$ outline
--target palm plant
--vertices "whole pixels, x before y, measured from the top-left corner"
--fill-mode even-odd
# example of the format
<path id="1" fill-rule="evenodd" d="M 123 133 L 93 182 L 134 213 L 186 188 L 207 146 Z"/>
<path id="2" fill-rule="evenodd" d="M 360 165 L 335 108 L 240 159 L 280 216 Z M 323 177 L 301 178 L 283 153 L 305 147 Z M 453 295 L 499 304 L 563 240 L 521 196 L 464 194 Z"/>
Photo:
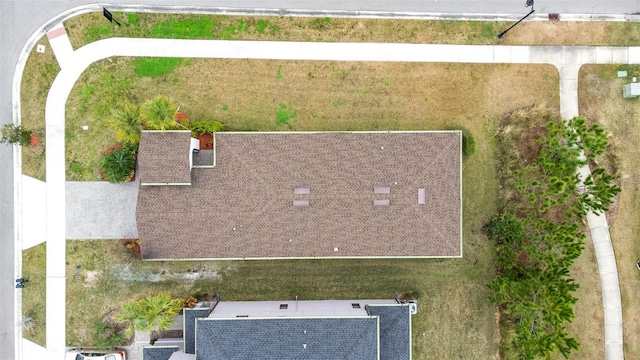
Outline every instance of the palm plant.
<path id="1" fill-rule="evenodd" d="M 171 326 L 175 317 L 183 307 L 184 299 L 177 298 L 173 299 L 170 293 L 166 293 L 153 296 L 148 296 L 138 301 L 130 301 L 122 305 L 121 312 L 114 318 L 120 322 L 126 322 L 130 326 L 124 331 L 127 337 L 131 336 L 135 330 L 148 331 L 163 331 L 168 330 Z"/>
<path id="2" fill-rule="evenodd" d="M 172 99 L 162 96 L 157 96 L 153 99 L 145 102 L 141 110 L 141 115 L 145 128 L 152 130 L 161 130 L 163 131 L 176 128 L 178 124 L 175 118 L 177 112 L 177 108 Z"/>
<path id="3" fill-rule="evenodd" d="M 123 107 L 115 108 L 111 110 L 111 116 L 107 119 L 107 124 L 116 130 L 116 136 L 117 140 L 126 144 L 134 145 L 139 143 L 142 119 L 139 106 L 133 105 L 127 102 Z"/>
<path id="4" fill-rule="evenodd" d="M 137 301 L 130 301 L 123 304 L 121 310 L 118 314 L 114 316 L 114 319 L 122 323 L 128 323 L 128 326 L 125 330 L 125 335 L 128 339 L 133 335 L 139 315 L 139 313 Z"/>
<path id="5" fill-rule="evenodd" d="M 143 299 L 138 302 L 141 311 L 138 325 L 139 325 L 140 330 L 149 330 L 162 331 L 167 330 L 171 327 L 174 318 L 182 308 L 184 303 L 184 299 L 172 299 L 170 293 L 166 293 L 155 296 L 150 296 Z"/>

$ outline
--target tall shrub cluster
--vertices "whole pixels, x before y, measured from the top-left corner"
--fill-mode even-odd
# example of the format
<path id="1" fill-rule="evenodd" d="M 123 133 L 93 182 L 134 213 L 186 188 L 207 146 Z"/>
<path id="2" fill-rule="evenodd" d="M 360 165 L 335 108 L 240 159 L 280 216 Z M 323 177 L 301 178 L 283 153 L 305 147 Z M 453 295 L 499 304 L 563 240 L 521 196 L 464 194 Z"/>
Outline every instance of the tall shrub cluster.
<path id="1" fill-rule="evenodd" d="M 570 267 L 583 251 L 585 235 L 581 231 L 581 221 L 588 211 L 600 212 L 606 210 L 620 190 L 614 183 L 614 177 L 592 164 L 592 174 L 583 180 L 577 173 L 578 169 L 603 153 L 608 145 L 604 129 L 597 125 L 589 126 L 583 116 L 564 121 L 543 107 L 538 106 L 505 115 L 498 133 L 498 146 L 500 154 L 500 174 L 504 207 L 485 227 L 488 237 L 496 243 L 496 277 L 487 286 L 495 292 L 492 299 L 501 309 L 502 342 L 501 351 L 505 359 L 533 359 L 559 353 L 566 357 L 580 346 L 578 341 L 567 334 L 566 325 L 574 319 L 574 305 L 578 299 L 573 295 L 579 286 L 570 276 Z"/>

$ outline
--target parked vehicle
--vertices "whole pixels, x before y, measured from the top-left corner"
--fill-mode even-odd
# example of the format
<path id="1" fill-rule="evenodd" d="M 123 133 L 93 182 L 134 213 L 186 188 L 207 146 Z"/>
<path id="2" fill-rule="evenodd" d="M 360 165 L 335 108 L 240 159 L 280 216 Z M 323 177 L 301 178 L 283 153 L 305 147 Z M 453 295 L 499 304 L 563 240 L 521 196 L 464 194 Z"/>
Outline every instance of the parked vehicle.
<path id="1" fill-rule="evenodd" d="M 75 348 L 69 350 L 66 355 L 65 360 L 126 360 L 126 354 L 125 350 L 116 348 L 104 350 L 92 348 Z"/>

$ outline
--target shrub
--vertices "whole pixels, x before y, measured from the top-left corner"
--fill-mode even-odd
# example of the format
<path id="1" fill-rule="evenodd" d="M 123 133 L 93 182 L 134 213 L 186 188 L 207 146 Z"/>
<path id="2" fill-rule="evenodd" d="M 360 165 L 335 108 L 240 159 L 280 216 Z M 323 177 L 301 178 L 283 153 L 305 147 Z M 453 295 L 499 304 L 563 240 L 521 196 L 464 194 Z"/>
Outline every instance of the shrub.
<path id="1" fill-rule="evenodd" d="M 192 121 L 188 124 L 193 136 L 212 133 L 222 130 L 224 126 L 223 124 L 217 121 Z"/>
<path id="2" fill-rule="evenodd" d="M 139 239 L 134 239 L 126 238 L 122 240 L 122 241 L 126 248 L 128 252 L 134 255 L 138 258 L 141 258 L 141 253 Z"/>
<path id="3" fill-rule="evenodd" d="M 191 296 L 185 300 L 185 302 L 184 306 L 188 308 L 194 308 L 196 305 L 198 301 L 197 297 Z"/>
<path id="4" fill-rule="evenodd" d="M 119 346 L 124 345 L 125 339 L 122 333 L 118 328 L 107 322 L 101 320 L 97 320 L 94 324 L 93 329 L 93 336 L 92 334 L 93 345 L 100 349 L 105 349 Z"/>
<path id="5" fill-rule="evenodd" d="M 471 132 L 467 129 L 461 126 L 455 125 L 457 126 L 452 126 L 447 128 L 446 130 L 460 130 L 462 133 L 462 153 L 464 157 L 467 157 L 473 155 L 475 151 L 475 141 Z"/>
<path id="6" fill-rule="evenodd" d="M 200 300 L 207 299 L 209 294 L 207 292 L 197 291 L 192 295 L 199 301 Z"/>
<path id="7" fill-rule="evenodd" d="M 129 147 L 121 147 L 123 148 L 116 149 L 103 156 L 100 161 L 101 163 L 103 178 L 113 183 L 118 183 L 130 181 L 135 171 L 136 158 L 135 151 Z"/>
<path id="8" fill-rule="evenodd" d="M 2 127 L 1 132 L 2 137 L 0 139 L 0 143 L 19 144 L 17 145 L 24 146 L 31 144 L 31 139 L 32 131 L 24 128 L 20 125 L 16 126 L 17 125 L 11 124 L 6 124 Z"/>
<path id="9" fill-rule="evenodd" d="M 475 151 L 475 141 L 473 137 L 473 136 L 469 130 L 463 128 L 462 131 L 462 150 L 463 156 L 467 157 L 473 155 Z"/>

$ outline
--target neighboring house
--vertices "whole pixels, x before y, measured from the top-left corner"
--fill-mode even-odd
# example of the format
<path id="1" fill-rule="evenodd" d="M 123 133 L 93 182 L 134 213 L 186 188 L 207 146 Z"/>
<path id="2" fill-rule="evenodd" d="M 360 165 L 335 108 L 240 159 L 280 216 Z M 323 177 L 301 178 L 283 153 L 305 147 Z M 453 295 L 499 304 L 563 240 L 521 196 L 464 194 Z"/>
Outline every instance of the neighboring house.
<path id="1" fill-rule="evenodd" d="M 183 317 L 183 339 L 159 339 L 154 345 L 143 348 L 143 360 L 202 360 L 225 359 L 361 359 L 402 360 L 411 358 L 411 316 L 416 310 L 416 304 L 399 302 L 395 300 L 349 300 L 299 301 L 284 301 L 219 302 L 210 308 L 185 309 Z"/>
<path id="2" fill-rule="evenodd" d="M 143 258 L 149 260 L 178 259 L 366 258 L 385 257 L 462 257 L 461 131 L 375 132 L 339 132 L 215 133 L 209 167 L 194 166 L 193 144 L 188 131 L 146 132 L 141 134 L 138 159 L 141 183 L 139 191 L 136 217 Z"/>

